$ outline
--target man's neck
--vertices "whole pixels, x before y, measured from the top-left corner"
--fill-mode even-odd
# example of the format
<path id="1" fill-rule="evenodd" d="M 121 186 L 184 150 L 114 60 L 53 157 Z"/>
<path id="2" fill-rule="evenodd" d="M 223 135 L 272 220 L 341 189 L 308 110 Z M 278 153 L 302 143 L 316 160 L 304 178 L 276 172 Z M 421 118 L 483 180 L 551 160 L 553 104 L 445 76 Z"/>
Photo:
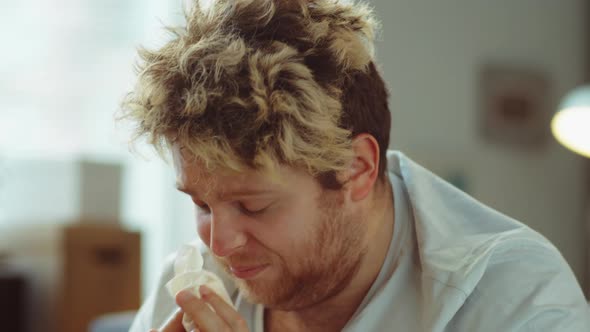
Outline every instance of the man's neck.
<path id="1" fill-rule="evenodd" d="M 346 288 L 334 296 L 327 300 L 304 309 L 295 311 L 265 310 L 264 319 L 264 332 L 317 331 L 341 331 L 360 306 L 367 293 L 375 281 L 385 260 L 393 234 L 394 222 L 394 214 L 393 197 L 391 185 L 386 180 L 386 192 L 375 207 L 367 234 L 369 239 L 366 254 L 362 260 L 359 269 Z"/>

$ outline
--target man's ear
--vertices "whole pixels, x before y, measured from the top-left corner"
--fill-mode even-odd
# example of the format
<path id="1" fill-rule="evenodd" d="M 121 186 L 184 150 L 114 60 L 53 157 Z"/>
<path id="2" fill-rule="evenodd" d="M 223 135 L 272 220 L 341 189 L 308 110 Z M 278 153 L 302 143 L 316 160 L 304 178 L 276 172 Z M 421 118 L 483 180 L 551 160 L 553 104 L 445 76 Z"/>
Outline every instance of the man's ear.
<path id="1" fill-rule="evenodd" d="M 352 147 L 354 155 L 352 162 L 349 167 L 345 172 L 346 182 L 346 187 L 350 194 L 351 201 L 360 201 L 367 197 L 373 188 L 378 177 L 379 167 L 379 154 L 380 156 L 379 146 L 375 138 L 369 134 L 360 134 L 355 137 L 352 142 Z"/>

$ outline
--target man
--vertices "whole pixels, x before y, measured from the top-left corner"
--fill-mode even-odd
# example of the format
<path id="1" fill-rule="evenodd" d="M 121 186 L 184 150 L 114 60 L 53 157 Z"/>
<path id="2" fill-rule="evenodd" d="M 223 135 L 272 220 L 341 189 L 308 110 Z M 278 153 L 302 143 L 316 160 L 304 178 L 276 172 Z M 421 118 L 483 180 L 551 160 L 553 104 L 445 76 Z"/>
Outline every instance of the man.
<path id="1" fill-rule="evenodd" d="M 205 288 L 201 288 L 202 299 L 182 290 L 173 300 L 162 287 L 172 276 L 171 263 L 166 266 L 158 288 L 140 309 L 131 331 L 183 331 L 181 320 L 184 313 L 203 331 L 589 331 L 590 314 L 579 284 L 559 252 L 543 237 L 526 226 L 480 204 L 411 161 L 400 152 L 388 151 L 390 123 L 386 88 L 373 60 L 372 43 L 374 21 L 367 7 L 331 0 L 218 0 L 206 7 L 197 4 L 188 12 L 186 28 L 170 29 L 176 36 L 158 51 L 142 50 L 138 84 L 124 101 L 125 116 L 137 123 L 138 135 L 146 137 L 160 152 L 171 154 L 180 190 L 188 194 L 195 203 L 198 234 L 206 246 L 205 267 L 224 278 L 233 302 L 233 307 Z"/>

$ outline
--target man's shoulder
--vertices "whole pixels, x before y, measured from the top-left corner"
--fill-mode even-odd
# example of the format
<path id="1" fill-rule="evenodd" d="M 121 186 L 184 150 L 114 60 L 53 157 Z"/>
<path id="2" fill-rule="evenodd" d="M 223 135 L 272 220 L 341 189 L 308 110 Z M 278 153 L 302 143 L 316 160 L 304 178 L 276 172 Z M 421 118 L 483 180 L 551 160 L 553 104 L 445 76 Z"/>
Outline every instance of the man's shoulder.
<path id="1" fill-rule="evenodd" d="M 132 332 L 142 332 L 153 328 L 157 328 L 164 324 L 169 317 L 173 314 L 176 309 L 176 304 L 165 288 L 165 283 L 173 277 L 174 271 L 174 264 L 175 254 L 169 254 L 164 260 L 155 289 L 151 290 L 150 293 L 146 299 L 142 304 L 129 331 Z"/>
<path id="2" fill-rule="evenodd" d="M 482 293 L 491 290 L 496 291 L 500 288 L 506 289 L 515 288 L 526 292 L 525 289 L 544 284 L 548 281 L 561 279 L 566 280 L 577 289 L 581 290 L 571 269 L 559 251 L 547 240 L 539 234 L 528 228 L 523 228 L 491 239 L 489 244 L 479 249 L 481 253 L 481 258 L 485 263 L 485 268 L 477 283 L 475 291 Z"/>
<path id="3" fill-rule="evenodd" d="M 422 298 L 429 304 L 434 320 L 456 317 L 482 317 L 472 323 L 489 319 L 487 326 L 495 326 L 500 330 L 514 330 L 497 325 L 502 318 L 509 324 L 527 319 L 537 326 L 562 326 L 569 318 L 583 327 L 590 318 L 587 304 L 578 282 L 566 261 L 555 247 L 542 235 L 525 225 L 483 204 L 467 194 L 459 190 L 398 152 L 389 152 L 391 175 L 401 178 L 408 204 L 415 242 L 416 263 L 420 272 Z M 481 330 L 474 325 L 469 329 L 456 330 Z"/>
<path id="4" fill-rule="evenodd" d="M 471 247 L 462 249 L 462 255 L 451 254 L 454 250 L 451 245 L 446 254 L 442 252 L 440 261 L 425 270 L 421 270 L 421 297 L 428 305 L 429 309 L 424 311 L 432 315 L 427 320 L 444 324 L 449 331 L 506 331 L 510 330 L 553 331 L 590 331 L 590 309 L 577 280 L 566 261 L 554 246 L 532 230 L 523 230 L 481 239 L 482 243 L 473 242 Z"/>
<path id="5" fill-rule="evenodd" d="M 547 242 L 529 237 L 522 238 L 514 237 L 500 242 L 493 246 L 493 250 L 486 259 L 486 265 L 482 274 L 477 276 L 475 285 L 466 296 L 466 300 L 455 316 L 454 323 L 460 325 L 462 330 L 471 330 L 487 326 L 493 327 L 497 330 L 511 330 L 515 329 L 577 331 L 587 331 L 590 327 L 590 310 L 577 280 L 565 260 L 557 250 Z"/>
<path id="6" fill-rule="evenodd" d="M 397 166 L 392 175 L 400 178 L 404 194 L 407 198 L 411 222 L 422 269 L 426 274 L 441 279 L 468 294 L 491 264 L 509 265 L 519 260 L 510 260 L 515 257 L 525 258 L 531 255 L 539 255 L 553 258 L 554 262 L 569 268 L 556 248 L 543 236 L 526 225 L 482 203 L 466 193 L 460 190 L 398 152 L 392 151 L 391 156 L 398 158 Z"/>

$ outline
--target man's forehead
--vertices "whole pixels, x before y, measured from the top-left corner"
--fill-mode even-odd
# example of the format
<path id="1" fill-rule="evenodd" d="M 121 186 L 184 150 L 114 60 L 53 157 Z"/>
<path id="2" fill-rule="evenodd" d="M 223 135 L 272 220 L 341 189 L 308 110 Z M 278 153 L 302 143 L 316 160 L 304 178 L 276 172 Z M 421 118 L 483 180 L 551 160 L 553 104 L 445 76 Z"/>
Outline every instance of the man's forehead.
<path id="1" fill-rule="evenodd" d="M 184 162 L 180 165 L 176 165 L 176 185 L 177 189 L 195 197 L 208 197 L 213 196 L 220 200 L 224 200 L 229 196 L 236 195 L 247 196 L 261 195 L 278 191 L 283 187 L 283 183 L 275 179 L 268 175 L 252 170 L 246 170 L 242 172 L 231 171 L 222 169 L 214 170 L 208 170 L 202 162 L 195 161 L 190 163 Z"/>
<path id="2" fill-rule="evenodd" d="M 202 164 L 195 162 L 196 163 L 186 164 L 177 170 L 176 175 L 176 185 L 179 190 L 185 191 L 195 191 L 197 189 L 204 194 L 208 194 L 210 192 L 214 192 L 218 195 L 222 196 L 230 192 L 245 191 L 260 191 L 264 188 L 269 187 L 272 183 L 266 179 L 263 175 L 252 171 L 236 172 L 218 169 L 219 170 L 209 170 Z"/>
<path id="3" fill-rule="evenodd" d="M 269 191 L 285 189 L 288 184 L 290 178 L 302 176 L 303 171 L 299 170 L 283 165 L 277 166 L 276 172 L 257 170 L 247 168 L 243 171 L 239 172 L 224 168 L 209 169 L 202 160 L 193 156 L 188 149 L 185 149 L 176 145 L 172 151 L 173 155 L 174 166 L 176 171 L 176 183 L 179 190 L 186 192 L 197 191 L 194 189 L 199 189 L 203 195 L 209 195 L 215 193 L 220 196 L 227 195 L 237 192 L 243 192 L 247 194 L 254 194 Z"/>

